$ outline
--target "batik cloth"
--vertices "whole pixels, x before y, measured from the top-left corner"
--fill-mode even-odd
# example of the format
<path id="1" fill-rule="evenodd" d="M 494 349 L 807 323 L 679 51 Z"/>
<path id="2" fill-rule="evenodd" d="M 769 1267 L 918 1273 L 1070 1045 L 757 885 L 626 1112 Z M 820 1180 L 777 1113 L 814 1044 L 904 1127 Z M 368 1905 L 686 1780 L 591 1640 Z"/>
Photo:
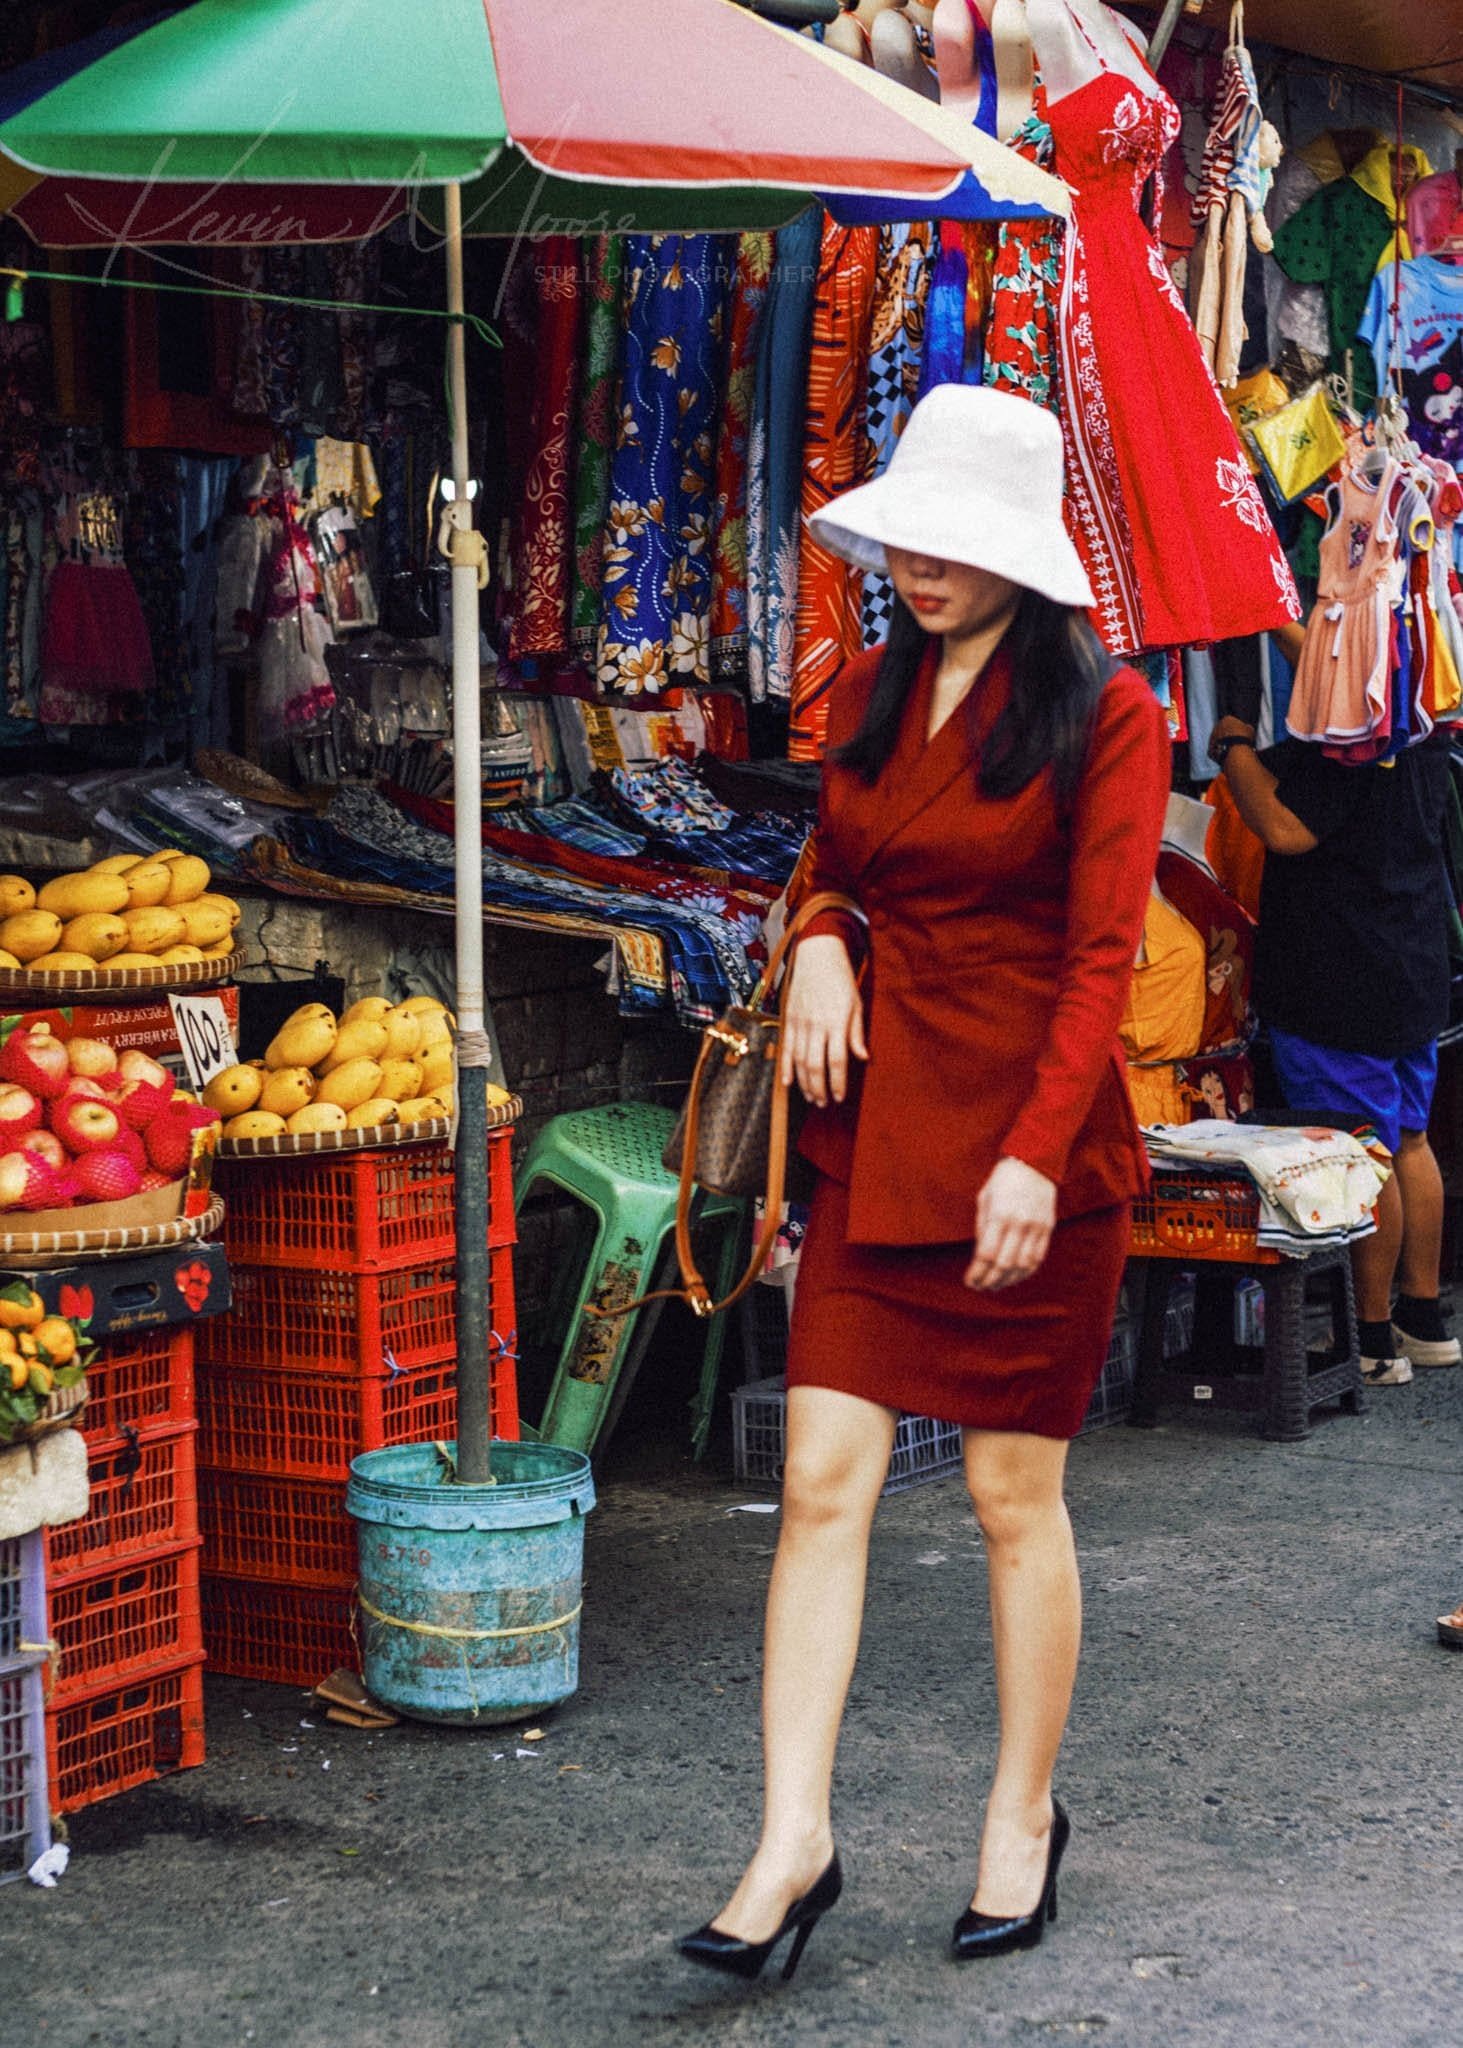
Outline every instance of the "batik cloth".
<path id="1" fill-rule="evenodd" d="M 514 554 L 513 609 L 509 639 L 510 660 L 569 653 L 574 514 L 570 493 L 570 468 L 579 377 L 578 356 L 582 308 L 579 244 L 575 238 L 554 236 L 537 245 L 538 319 L 535 347 L 531 439 L 524 493 L 518 508 Z"/>
<path id="2" fill-rule="evenodd" d="M 597 675 L 600 689 L 638 696 L 710 681 L 711 539 L 717 410 L 728 285 L 725 245 L 715 236 L 627 237 L 624 288 L 625 331 L 604 565 Z"/>
<path id="3" fill-rule="evenodd" d="M 885 470 L 918 396 L 933 230 L 928 223 L 890 225 L 881 229 L 866 394 L 864 479 L 875 477 Z M 861 633 L 865 648 L 886 642 L 895 600 L 888 576 L 866 571 L 862 582 Z"/>
<path id="4" fill-rule="evenodd" d="M 983 381 L 992 388 L 1013 392 L 1054 411 L 1058 410 L 1057 365 L 1063 226 L 1059 221 L 1017 220 L 997 224 L 984 355 Z M 1037 84 L 1035 106 L 1009 144 L 1020 155 L 1048 170 L 1052 166 L 1054 147 L 1041 87 Z"/>
<path id="5" fill-rule="evenodd" d="M 723 407 L 716 457 L 715 526 L 712 572 L 711 657 L 714 676 L 739 679 L 745 671 L 748 641 L 748 483 L 760 332 L 767 304 L 773 257 L 773 236 L 758 233 L 742 235 L 737 245 L 736 276 L 730 311 Z"/>
<path id="6" fill-rule="evenodd" d="M 599 625 L 606 521 L 610 499 L 610 477 L 615 435 L 614 411 L 620 361 L 623 243 L 619 237 L 602 236 L 584 243 L 585 301 L 584 351 L 577 422 L 578 450 L 574 496 L 575 520 L 571 633 L 575 652 L 584 663 L 592 663 Z"/>
<path id="7" fill-rule="evenodd" d="M 874 227 L 843 228 L 827 216 L 823 230 L 808 372 L 794 671 L 788 753 L 793 760 L 821 759 L 827 714 L 827 694 L 842 663 L 862 651 L 861 574 L 813 537 L 808 524 L 812 515 L 862 480 L 865 457 L 864 421 L 867 371 L 877 280 L 880 231 Z"/>
<path id="8" fill-rule="evenodd" d="M 768 302 L 759 338 L 748 481 L 748 681 L 752 700 L 790 697 L 792 691 L 799 552 L 799 511 L 802 476 L 808 357 L 823 217 L 812 207 L 777 235 Z"/>

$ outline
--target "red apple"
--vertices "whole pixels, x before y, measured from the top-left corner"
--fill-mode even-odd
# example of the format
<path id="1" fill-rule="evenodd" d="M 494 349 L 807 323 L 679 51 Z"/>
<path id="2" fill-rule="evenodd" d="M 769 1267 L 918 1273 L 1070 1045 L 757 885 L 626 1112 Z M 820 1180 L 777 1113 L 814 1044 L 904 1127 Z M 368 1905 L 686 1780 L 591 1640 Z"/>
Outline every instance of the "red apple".
<path id="1" fill-rule="evenodd" d="M 59 1173 L 68 1168 L 69 1156 L 58 1138 L 48 1130 L 36 1129 L 27 1134 L 21 1141 L 20 1149 L 35 1155 Z"/>
<path id="2" fill-rule="evenodd" d="M 118 1056 L 114 1047 L 104 1041 L 83 1037 L 74 1037 L 66 1043 L 68 1061 L 72 1074 L 95 1079 L 118 1070 Z"/>
<path id="3" fill-rule="evenodd" d="M 168 1069 L 137 1048 L 123 1051 L 118 1062 L 118 1069 L 125 1081 L 146 1081 L 170 1097 L 176 1085 L 173 1075 Z"/>
<path id="4" fill-rule="evenodd" d="M 127 1199 L 139 1193 L 143 1177 L 137 1166 L 119 1149 L 99 1149 L 85 1154 L 75 1162 L 74 1175 L 82 1199 L 98 1202 L 113 1202 Z"/>
<path id="5" fill-rule="evenodd" d="M 67 1199 L 62 1178 L 42 1160 L 29 1151 L 17 1150 L 0 1156 L 0 1211 L 15 1209 L 38 1209 L 60 1205 Z"/>
<path id="6" fill-rule="evenodd" d="M 14 1083 L 0 1083 L 0 1149 L 9 1150 L 24 1136 L 37 1128 L 41 1121 L 41 1104 L 29 1089 Z"/>
<path id="7" fill-rule="evenodd" d="M 124 1080 L 112 1099 L 123 1119 L 136 1131 L 144 1131 L 169 1108 L 173 1083 L 168 1076 L 169 1085 L 166 1091 L 144 1078 Z"/>
<path id="8" fill-rule="evenodd" d="M 173 1184 L 176 1177 L 157 1170 L 149 1168 L 141 1177 L 140 1188 L 141 1192 L 149 1192 Z"/>
<path id="9" fill-rule="evenodd" d="M 53 1036 L 48 1026 L 40 1025 L 33 1028 L 13 1031 L 0 1050 L 0 1079 L 26 1088 L 43 1099 L 53 1098 L 63 1091 L 70 1073 L 65 1046 Z"/>
<path id="10" fill-rule="evenodd" d="M 116 1147 L 120 1126 L 117 1111 L 103 1101 L 82 1096 L 68 1099 L 59 1106 L 53 1119 L 54 1132 L 73 1155 Z"/>
<path id="11" fill-rule="evenodd" d="M 108 1092 L 99 1080 L 87 1076 L 73 1075 L 68 1080 L 58 1100 L 62 1102 L 80 1097 L 101 1100 L 108 1099 Z"/>

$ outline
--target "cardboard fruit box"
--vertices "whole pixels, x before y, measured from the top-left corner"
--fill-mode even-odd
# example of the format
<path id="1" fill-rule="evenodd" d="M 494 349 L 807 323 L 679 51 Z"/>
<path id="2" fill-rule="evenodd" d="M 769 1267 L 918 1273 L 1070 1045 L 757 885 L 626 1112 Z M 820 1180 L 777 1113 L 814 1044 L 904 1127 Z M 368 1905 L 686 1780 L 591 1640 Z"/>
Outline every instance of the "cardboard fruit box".
<path id="1" fill-rule="evenodd" d="M 0 1272 L 0 1287 L 21 1279 L 41 1297 L 47 1312 L 83 1323 L 88 1337 L 115 1336 L 173 1324 L 190 1323 L 227 1312 L 231 1306 L 231 1283 L 224 1245 L 216 1243 L 190 1243 L 159 1252 L 52 1268 Z"/>
<path id="2" fill-rule="evenodd" d="M 181 1078 L 184 1072 L 183 1054 L 172 1009 L 165 998 L 134 1003 L 108 1002 L 82 1002 L 0 1015 L 0 1043 L 14 1030 L 47 1023 L 55 1037 L 65 1042 L 73 1037 L 93 1038 L 112 1045 L 118 1053 L 137 1048 L 168 1066 Z M 236 1042 L 238 1037 L 239 985 L 229 982 L 206 992 L 222 1003 Z"/>

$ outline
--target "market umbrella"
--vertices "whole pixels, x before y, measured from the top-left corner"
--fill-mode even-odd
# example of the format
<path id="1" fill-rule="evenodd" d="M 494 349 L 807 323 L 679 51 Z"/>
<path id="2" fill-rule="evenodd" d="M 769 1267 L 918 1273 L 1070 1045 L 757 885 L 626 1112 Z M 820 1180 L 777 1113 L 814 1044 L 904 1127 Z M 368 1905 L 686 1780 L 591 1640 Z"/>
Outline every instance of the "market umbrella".
<path id="1" fill-rule="evenodd" d="M 486 579 L 486 547 L 471 521 L 462 257 L 464 186 L 482 217 L 495 195 L 474 181 L 527 167 L 575 208 L 558 230 L 585 232 L 611 206 L 610 232 L 639 226 L 625 195 L 701 194 L 720 229 L 765 225 L 766 195 L 868 194 L 907 203 L 912 216 L 938 212 L 942 199 L 975 178 L 992 216 L 1066 214 L 1066 187 L 945 110 L 721 0 L 307 0 L 199 0 L 127 36 L 0 118 L 0 165 L 21 176 L 146 187 L 444 187 L 454 490 L 441 540 L 452 565 L 458 1026 L 459 1474 L 467 1482 L 489 1478 L 485 1083 L 489 1059 L 483 978 L 478 595 Z M 515 193 L 498 232 L 532 232 L 535 216 Z"/>

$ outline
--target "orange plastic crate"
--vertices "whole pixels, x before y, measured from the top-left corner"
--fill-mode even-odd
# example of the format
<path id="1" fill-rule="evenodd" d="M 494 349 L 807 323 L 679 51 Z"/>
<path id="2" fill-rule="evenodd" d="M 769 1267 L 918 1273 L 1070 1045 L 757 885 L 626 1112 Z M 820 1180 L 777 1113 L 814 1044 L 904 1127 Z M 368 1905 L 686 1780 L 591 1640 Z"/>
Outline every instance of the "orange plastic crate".
<path id="1" fill-rule="evenodd" d="M 455 1264 L 450 1258 L 380 1274 L 232 1266 L 234 1310 L 200 1332 L 199 1360 L 202 1364 L 309 1368 L 321 1373 L 379 1375 L 393 1359 L 400 1368 L 433 1363 L 452 1356 L 455 1343 Z M 511 1252 L 493 1253 L 495 1286 L 497 1262 L 511 1259 Z"/>
<path id="2" fill-rule="evenodd" d="M 64 1814 L 92 1805 L 173 1771 L 202 1765 L 205 1753 L 201 1657 L 179 1666 L 54 1708 L 46 1715 L 51 1810 Z"/>
<path id="3" fill-rule="evenodd" d="M 310 1269 L 328 1267 L 360 1273 L 380 1272 L 452 1255 L 455 1244 L 453 1155 L 445 1148 L 418 1146 L 282 1161 L 220 1162 L 221 1187 L 227 1206 L 225 1237 L 231 1263 Z M 489 1133 L 489 1247 L 510 1245 L 515 1239 L 510 1126 Z"/>
<path id="4" fill-rule="evenodd" d="M 345 1483 L 314 1482 L 205 1468 L 199 1476 L 204 1572 L 319 1588 L 349 1588 L 358 1573 L 355 1525 L 345 1512 Z"/>
<path id="5" fill-rule="evenodd" d="M 88 1399 L 80 1425 L 94 1456 L 100 1446 L 121 1443 L 127 1431 L 151 1431 L 180 1427 L 194 1421 L 194 1327 L 159 1327 L 131 1336 L 104 1339 L 87 1370 Z"/>
<path id="6" fill-rule="evenodd" d="M 1260 1247 L 1257 1238 L 1259 1208 L 1258 1193 L 1251 1181 L 1165 1174 L 1156 1175 L 1152 1191 L 1134 1202 L 1130 1256 L 1266 1264 L 1279 1263 L 1280 1254 Z"/>
<path id="7" fill-rule="evenodd" d="M 393 1445 L 456 1436 L 455 1360 L 410 1372 L 354 1378 L 229 1366 L 206 1369 L 200 1377 L 200 1461 L 205 1467 L 283 1477 L 345 1481 L 351 1460 L 362 1451 Z"/>
<path id="8" fill-rule="evenodd" d="M 101 1572 L 54 1579 L 48 1585 L 50 1629 L 58 1651 L 53 1705 L 112 1688 L 202 1653 L 199 1593 L 199 1551 L 196 1543 L 186 1549 L 117 1566 Z"/>
<path id="9" fill-rule="evenodd" d="M 207 1575 L 203 1581 L 203 1625 L 208 1667 L 214 1673 L 259 1681 L 312 1687 L 338 1666 L 359 1670 L 359 1652 L 352 1620 L 355 1604 L 353 1590 L 281 1586 L 253 1580 Z"/>
<path id="10" fill-rule="evenodd" d="M 48 1576 L 65 1576 L 196 1542 L 199 1536 L 195 1452 L 196 1422 L 167 1432 L 132 1437 L 114 1446 L 90 1449 L 91 1499 L 85 1518 L 48 1531 Z"/>

